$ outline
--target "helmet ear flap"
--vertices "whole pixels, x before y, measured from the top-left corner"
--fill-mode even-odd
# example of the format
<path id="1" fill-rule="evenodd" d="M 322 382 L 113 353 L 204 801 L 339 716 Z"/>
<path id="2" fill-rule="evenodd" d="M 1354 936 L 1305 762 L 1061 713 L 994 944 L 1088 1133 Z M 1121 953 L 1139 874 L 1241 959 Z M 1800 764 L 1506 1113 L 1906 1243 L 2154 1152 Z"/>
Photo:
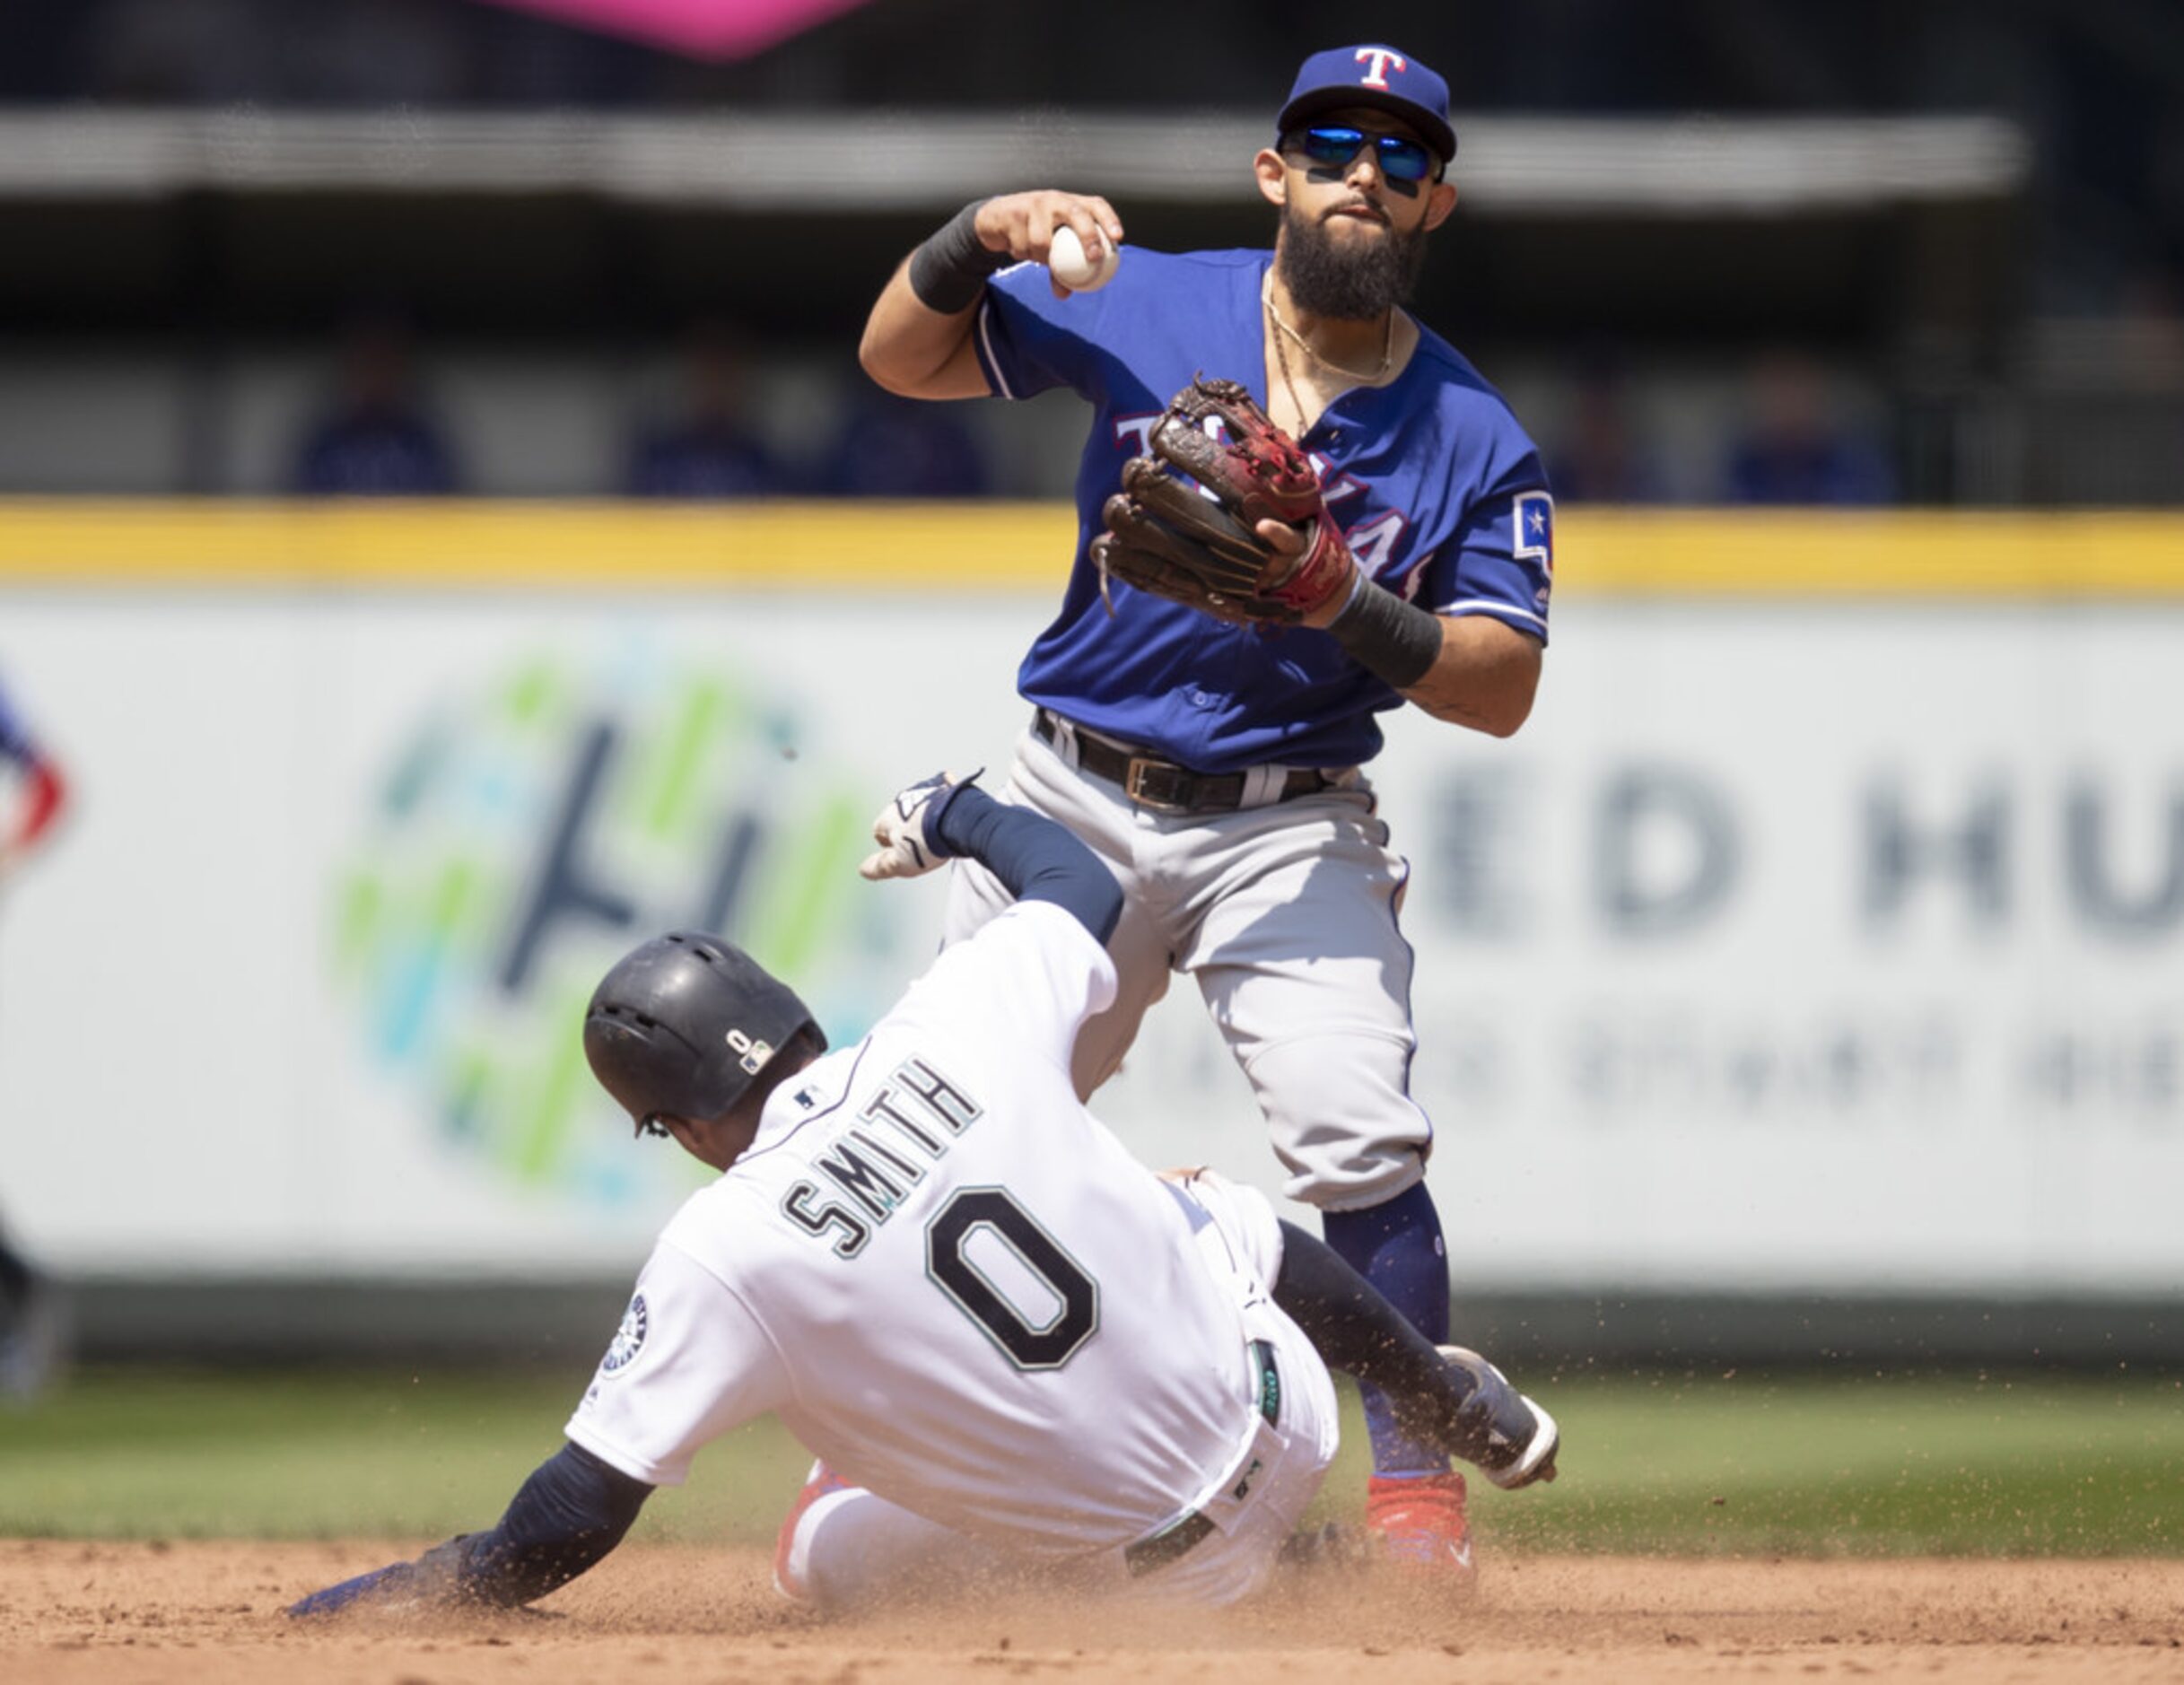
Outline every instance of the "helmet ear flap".
<path id="1" fill-rule="evenodd" d="M 640 1134 L 667 1135 L 661 1116 L 710 1119 L 724 1114 L 748 1091 L 778 1052 L 803 1030 L 824 1050 L 826 1038 L 799 997 L 733 944 L 704 932 L 673 931 L 642 943 L 608 970 L 588 1006 L 583 1031 L 586 1059 L 600 1085 L 631 1114 Z"/>

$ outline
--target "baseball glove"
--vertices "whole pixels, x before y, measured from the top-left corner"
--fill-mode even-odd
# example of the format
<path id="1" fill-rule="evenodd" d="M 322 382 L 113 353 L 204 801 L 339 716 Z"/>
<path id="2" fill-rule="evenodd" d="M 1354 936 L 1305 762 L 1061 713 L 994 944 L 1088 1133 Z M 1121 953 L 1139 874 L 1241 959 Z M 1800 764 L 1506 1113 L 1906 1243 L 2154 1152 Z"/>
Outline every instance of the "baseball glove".
<path id="1" fill-rule="evenodd" d="M 1356 563 L 1324 506 L 1318 476 L 1303 450 L 1272 422 L 1241 384 L 1201 376 L 1174 398 L 1149 432 L 1149 455 L 1132 458 L 1124 465 L 1122 492 L 1108 498 L 1102 511 L 1105 530 L 1090 550 L 1105 588 L 1113 578 L 1231 622 L 1297 623 L 1350 587 Z M 1268 518 L 1301 529 L 1302 547 L 1289 554 L 1257 533 L 1257 523 Z"/>

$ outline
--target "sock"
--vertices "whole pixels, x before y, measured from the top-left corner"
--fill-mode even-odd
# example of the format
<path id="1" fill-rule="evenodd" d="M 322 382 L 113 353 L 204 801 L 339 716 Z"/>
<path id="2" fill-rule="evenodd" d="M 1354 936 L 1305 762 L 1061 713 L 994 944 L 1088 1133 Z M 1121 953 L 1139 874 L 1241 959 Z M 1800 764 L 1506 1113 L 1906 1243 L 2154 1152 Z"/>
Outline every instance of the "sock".
<path id="1" fill-rule="evenodd" d="M 1381 1205 L 1359 1210 L 1322 1213 L 1325 1241 L 1434 1344 L 1447 1343 L 1450 1320 L 1450 1290 L 1443 1232 L 1437 1211 L 1423 1182 Z M 1448 1459 L 1398 1432 L 1385 1394 L 1377 1387 L 1361 1384 L 1360 1391 L 1372 1446 L 1375 1472 L 1384 1475 L 1424 1474 L 1447 1471 Z"/>

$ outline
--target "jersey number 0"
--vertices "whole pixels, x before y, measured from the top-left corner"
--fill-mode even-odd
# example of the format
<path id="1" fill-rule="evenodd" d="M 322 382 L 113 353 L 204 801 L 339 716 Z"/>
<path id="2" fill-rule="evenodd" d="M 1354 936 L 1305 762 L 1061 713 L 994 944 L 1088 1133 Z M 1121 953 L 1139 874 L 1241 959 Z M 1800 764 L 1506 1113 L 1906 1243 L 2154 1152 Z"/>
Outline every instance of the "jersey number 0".
<path id="1" fill-rule="evenodd" d="M 988 1187 L 960 1190 L 939 1211 L 925 1229 L 928 1275 L 1018 1368 L 1029 1371 L 1061 1367 L 1097 1329 L 1098 1285 L 1005 1189 Z M 966 1253 L 971 1240 L 981 1232 L 989 1234 L 1049 1290 L 1059 1307 L 1037 1323 L 1012 1303 Z"/>

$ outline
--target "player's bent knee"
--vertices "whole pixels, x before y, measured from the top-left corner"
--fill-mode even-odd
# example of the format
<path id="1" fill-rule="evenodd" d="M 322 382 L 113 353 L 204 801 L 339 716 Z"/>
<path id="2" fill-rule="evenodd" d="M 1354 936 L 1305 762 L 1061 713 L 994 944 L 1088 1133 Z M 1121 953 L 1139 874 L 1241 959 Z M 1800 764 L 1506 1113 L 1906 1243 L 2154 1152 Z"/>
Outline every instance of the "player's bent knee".
<path id="1" fill-rule="evenodd" d="M 992 1549 L 858 1488 L 849 1488 L 821 1497 L 794 1520 L 794 1534 L 785 1541 L 776 1574 L 776 1587 L 796 1602 L 830 1615 L 871 1607 L 934 1591 L 989 1567 L 996 1556 Z"/>
<path id="2" fill-rule="evenodd" d="M 1301 1037 L 1265 1046 L 1246 1065 L 1267 1121 L 1274 1150 L 1289 1174 L 1284 1189 L 1289 1197 L 1326 1209 L 1358 1209 L 1394 1198 L 1421 1180 L 1433 1134 L 1430 1121 L 1407 1093 L 1408 1045 L 1383 1035 L 1346 1035 Z"/>
<path id="3" fill-rule="evenodd" d="M 1426 1174 L 1424 1157 L 1416 1150 L 1392 1149 L 1351 1153 L 1339 1159 L 1293 1166 L 1284 1191 L 1288 1197 L 1324 1211 L 1365 1210 L 1392 1200 L 1423 1181 Z"/>

